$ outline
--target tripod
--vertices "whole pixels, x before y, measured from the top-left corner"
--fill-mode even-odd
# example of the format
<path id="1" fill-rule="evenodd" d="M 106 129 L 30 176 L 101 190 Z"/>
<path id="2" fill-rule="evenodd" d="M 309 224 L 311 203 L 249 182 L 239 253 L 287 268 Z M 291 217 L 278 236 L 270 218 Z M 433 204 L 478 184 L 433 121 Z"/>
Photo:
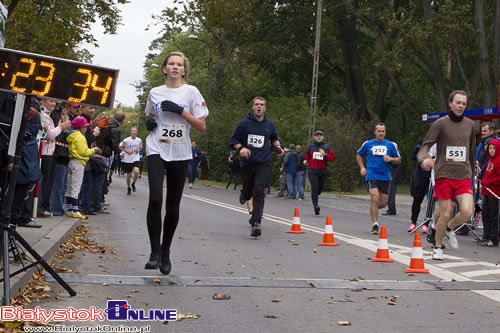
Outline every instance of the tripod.
<path id="1" fill-rule="evenodd" d="M 434 188 L 431 182 L 429 182 L 428 192 L 427 197 L 427 206 L 425 216 L 423 221 L 419 224 L 418 224 L 414 230 L 410 232 L 410 235 L 414 233 L 424 225 L 433 222 L 433 215 L 435 207 L 435 200 L 433 197 L 434 192 Z"/>
<path id="2" fill-rule="evenodd" d="M 27 102 L 27 95 L 17 94 L 15 107 L 11 129 L 8 151 L 8 156 L 14 159 L 13 166 L 8 179 L 3 185 L 2 192 L 3 197 L 0 217 L 1 239 L 0 244 L 2 245 L 0 254 L 3 259 L 3 276 L 4 294 L 2 302 L 4 306 L 10 305 L 10 277 L 14 276 L 38 264 L 42 265 L 54 278 L 72 297 L 77 294 L 29 244 L 16 230 L 15 225 L 11 224 L 11 211 L 16 183 L 16 178 L 19 167 L 20 157 L 24 140 L 23 136 L 18 137 L 19 132 L 24 133 L 24 119 L 25 109 L 29 110 L 29 103 L 31 95 Z M 19 270 L 10 274 L 9 269 L 9 246 L 15 258 L 21 260 L 22 266 Z M 36 260 L 26 267 L 22 261 L 24 253 L 19 253 L 19 247 L 16 242 L 17 242 Z"/>

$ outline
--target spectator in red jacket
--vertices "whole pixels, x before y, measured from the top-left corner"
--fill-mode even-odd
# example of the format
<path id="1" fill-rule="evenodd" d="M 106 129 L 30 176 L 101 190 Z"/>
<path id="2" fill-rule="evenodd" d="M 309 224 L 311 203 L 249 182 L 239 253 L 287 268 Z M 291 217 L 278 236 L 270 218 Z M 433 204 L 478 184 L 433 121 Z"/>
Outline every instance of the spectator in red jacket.
<path id="1" fill-rule="evenodd" d="M 500 142 L 498 139 L 494 139 L 487 144 L 486 155 L 490 158 L 487 164 L 484 175 L 481 182 L 481 192 L 484 196 L 482 209 L 483 231 L 483 240 L 479 241 L 477 245 L 486 246 L 499 246 L 499 211 L 500 189 Z"/>

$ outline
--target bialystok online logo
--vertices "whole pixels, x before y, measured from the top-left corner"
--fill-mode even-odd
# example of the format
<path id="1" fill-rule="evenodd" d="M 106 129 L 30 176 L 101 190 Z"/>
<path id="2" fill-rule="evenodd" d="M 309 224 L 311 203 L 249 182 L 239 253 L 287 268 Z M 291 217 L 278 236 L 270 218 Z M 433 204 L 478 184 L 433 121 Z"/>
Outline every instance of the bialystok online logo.
<path id="1" fill-rule="evenodd" d="M 20 307 L 5 306 L 0 308 L 0 321 L 39 321 L 46 324 L 52 321 L 150 321 L 175 321 L 177 318 L 177 309 L 151 309 L 147 310 L 141 309 L 132 309 L 126 300 L 111 300 L 107 302 L 107 307 L 104 311 L 93 306 L 88 309 L 76 309 L 72 307 L 65 309 L 52 309 L 48 311 L 39 307 L 32 309 L 24 309 Z"/>

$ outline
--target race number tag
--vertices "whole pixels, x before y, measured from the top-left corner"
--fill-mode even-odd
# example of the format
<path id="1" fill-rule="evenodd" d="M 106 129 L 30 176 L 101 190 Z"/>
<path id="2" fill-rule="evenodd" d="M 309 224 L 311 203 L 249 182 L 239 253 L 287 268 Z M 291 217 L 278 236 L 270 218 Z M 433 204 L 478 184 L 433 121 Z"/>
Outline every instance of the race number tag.
<path id="1" fill-rule="evenodd" d="M 385 156 L 387 153 L 387 147 L 385 146 L 373 146 L 372 149 L 373 155 L 376 156 Z"/>
<path id="2" fill-rule="evenodd" d="M 263 136 L 251 134 L 249 134 L 248 137 L 247 142 L 248 146 L 256 148 L 262 148 L 264 144 L 264 141 L 265 137 Z"/>
<path id="3" fill-rule="evenodd" d="M 323 154 L 320 152 L 313 152 L 313 159 L 316 160 L 323 160 L 324 158 Z"/>
<path id="4" fill-rule="evenodd" d="M 446 161 L 455 162 L 465 162 L 466 160 L 466 147 L 464 146 L 447 146 L 446 151 Z"/>
<path id="5" fill-rule="evenodd" d="M 160 126 L 160 135 L 159 142 L 164 143 L 169 143 L 180 144 L 185 142 L 186 132 L 186 126 L 181 124 L 170 124 L 172 125 Z"/>

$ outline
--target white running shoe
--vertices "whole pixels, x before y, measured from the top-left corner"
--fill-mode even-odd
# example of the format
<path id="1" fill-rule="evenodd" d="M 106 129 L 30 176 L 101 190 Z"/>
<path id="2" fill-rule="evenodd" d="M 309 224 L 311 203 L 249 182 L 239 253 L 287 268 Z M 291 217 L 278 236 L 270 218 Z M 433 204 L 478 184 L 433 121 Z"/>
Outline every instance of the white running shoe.
<path id="1" fill-rule="evenodd" d="M 78 211 L 74 212 L 73 211 L 72 217 L 75 218 L 83 219 L 87 219 L 87 216 L 83 215 Z"/>
<path id="2" fill-rule="evenodd" d="M 458 241 L 455 234 L 453 230 L 449 231 L 446 231 L 446 235 L 448 238 L 448 243 L 449 247 L 456 250 L 457 248 L 458 250 Z"/>
<path id="3" fill-rule="evenodd" d="M 434 248 L 433 251 L 432 259 L 435 260 L 443 260 L 444 258 L 443 250 L 440 248 Z"/>

